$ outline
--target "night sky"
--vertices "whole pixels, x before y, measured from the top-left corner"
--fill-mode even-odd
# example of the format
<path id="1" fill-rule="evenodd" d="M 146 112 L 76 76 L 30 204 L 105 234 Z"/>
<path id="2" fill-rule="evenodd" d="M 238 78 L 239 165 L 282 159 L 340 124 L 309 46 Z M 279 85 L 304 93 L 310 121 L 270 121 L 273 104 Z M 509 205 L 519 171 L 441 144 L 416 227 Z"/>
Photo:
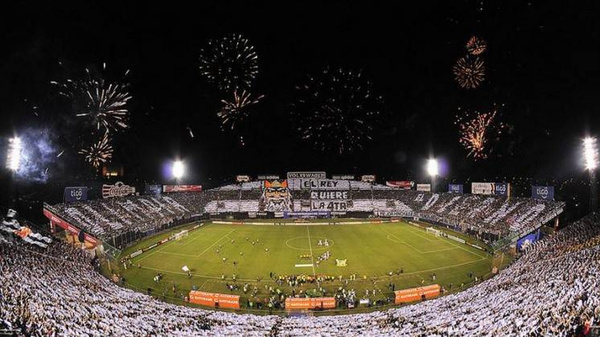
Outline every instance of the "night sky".
<path id="1" fill-rule="evenodd" d="M 597 1 L 416 1 L 382 5 L 338 1 L 316 4 L 302 2 L 294 4 L 220 1 L 215 3 L 199 2 L 188 8 L 183 3 L 77 2 L 64 5 L 18 1 L 0 5 L 0 114 L 0 137 L 5 138 L 28 128 L 48 128 L 54 137 L 78 139 L 79 135 L 65 129 L 70 116 L 64 112 L 49 81 L 89 68 L 99 68 L 106 61 L 108 74 L 116 78 L 130 68 L 131 128 L 117 137 L 113 162 L 125 166 L 125 181 L 140 183 L 146 181 L 166 182 L 160 167 L 178 156 L 185 160 L 189 173 L 185 182 L 213 185 L 232 180 L 235 174 L 285 173 L 290 170 L 319 170 L 343 174 L 375 174 L 381 179 L 422 179 L 424 160 L 432 155 L 445 161 L 447 180 L 507 179 L 527 177 L 541 183 L 562 179 L 586 177 L 579 161 L 581 138 L 587 134 L 600 136 L 599 103 L 599 14 Z M 363 149 L 350 154 L 322 153 L 300 139 L 291 122 L 288 105 L 294 101 L 294 86 L 308 74 L 319 73 L 327 66 L 361 69 L 385 100 L 386 123 Z M 221 96 L 199 73 L 198 54 L 207 41 L 231 33 L 241 33 L 254 45 L 259 57 L 259 72 L 252 92 L 266 97 L 251 110 L 249 120 L 239 132 L 244 135 L 245 145 L 240 146 L 238 133 L 223 132 L 216 114 Z M 486 160 L 472 161 L 458 142 L 458 132 L 454 122 L 458 109 L 485 111 L 496 107 L 508 127 Z M 452 65 L 465 54 L 465 42 L 473 35 L 483 38 L 489 46 L 484 56 L 487 68 L 486 78 L 479 90 L 462 90 L 453 78 Z M 71 148 L 49 166 L 49 179 L 41 185 L 65 185 L 94 179 L 92 171 Z M 192 128 L 195 138 L 191 138 L 186 127 Z"/>

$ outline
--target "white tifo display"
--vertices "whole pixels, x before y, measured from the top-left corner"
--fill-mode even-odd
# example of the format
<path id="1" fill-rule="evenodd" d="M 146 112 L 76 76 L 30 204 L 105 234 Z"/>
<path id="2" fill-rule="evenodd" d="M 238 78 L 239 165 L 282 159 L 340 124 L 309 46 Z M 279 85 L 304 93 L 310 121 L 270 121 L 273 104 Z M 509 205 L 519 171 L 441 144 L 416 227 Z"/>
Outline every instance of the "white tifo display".
<path id="1" fill-rule="evenodd" d="M 189 235 L 189 231 L 187 230 L 183 230 L 177 233 L 173 234 L 172 239 L 175 240 L 181 240 L 183 238 L 188 236 Z"/>
<path id="2" fill-rule="evenodd" d="M 429 228 L 426 228 L 426 232 L 434 235 L 439 237 L 440 235 L 441 237 L 441 231 L 431 227 L 427 227 Z"/>

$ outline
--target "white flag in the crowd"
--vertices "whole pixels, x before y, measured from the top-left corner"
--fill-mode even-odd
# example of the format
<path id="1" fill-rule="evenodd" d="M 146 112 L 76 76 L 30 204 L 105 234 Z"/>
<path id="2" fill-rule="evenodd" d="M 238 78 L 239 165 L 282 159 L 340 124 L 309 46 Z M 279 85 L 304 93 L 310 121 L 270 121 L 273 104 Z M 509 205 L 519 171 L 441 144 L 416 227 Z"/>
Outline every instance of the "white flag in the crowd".
<path id="1" fill-rule="evenodd" d="M 3 221 L 2 219 L 2 224 L 4 227 L 11 228 L 11 230 L 16 230 L 20 229 L 21 226 L 16 219 L 9 219 L 11 220 L 4 219 Z"/>
<path id="2" fill-rule="evenodd" d="M 2 220 L 2 222 L 0 225 L 0 230 L 8 233 L 12 233 L 22 238 L 23 241 L 36 245 L 43 248 L 47 248 L 52 241 L 53 240 L 49 237 L 44 236 L 39 233 L 33 233 L 30 228 L 26 226 L 22 226 L 15 217 L 17 212 L 9 208 L 6 218 Z"/>
<path id="3" fill-rule="evenodd" d="M 183 271 L 185 272 L 189 272 L 190 270 L 187 265 L 184 265 L 182 268 Z"/>
<path id="4" fill-rule="evenodd" d="M 9 218 L 13 218 L 15 217 L 17 213 L 16 211 L 12 209 L 8 209 L 6 217 Z"/>
<path id="5" fill-rule="evenodd" d="M 23 240 L 31 244 L 33 244 L 43 248 L 47 248 L 47 244 L 43 243 L 45 242 L 35 240 L 33 239 L 29 236 L 23 238 Z"/>
<path id="6" fill-rule="evenodd" d="M 39 233 L 32 233 L 28 236 L 31 237 L 32 237 L 39 241 L 42 241 L 46 243 L 51 243 L 52 241 L 52 239 L 44 236 Z"/>
<path id="7" fill-rule="evenodd" d="M 14 228 L 4 224 L 5 223 L 1 224 L 0 225 L 0 230 L 1 230 L 8 233 L 13 233 L 15 229 Z"/>

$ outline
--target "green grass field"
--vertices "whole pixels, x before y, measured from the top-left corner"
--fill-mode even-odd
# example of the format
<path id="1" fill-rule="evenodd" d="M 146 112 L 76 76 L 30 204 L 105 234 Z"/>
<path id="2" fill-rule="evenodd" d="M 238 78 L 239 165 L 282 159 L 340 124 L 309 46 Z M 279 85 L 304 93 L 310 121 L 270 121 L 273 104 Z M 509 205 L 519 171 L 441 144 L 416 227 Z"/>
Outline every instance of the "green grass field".
<path id="1" fill-rule="evenodd" d="M 343 225 L 311 224 L 265 225 L 231 225 L 206 223 L 183 239 L 166 243 L 132 259 L 132 266 L 125 270 L 119 266 L 127 284 L 133 288 L 142 289 L 153 288 L 153 295 L 170 297 L 185 294 L 193 288 L 209 292 L 232 293 L 240 295 L 242 306 L 247 300 L 256 301 L 247 293 L 243 293 L 241 285 L 248 283 L 250 290 L 256 286 L 259 299 L 268 297 L 268 286 L 281 289 L 285 293 L 291 293 L 292 289 L 285 284 L 279 286 L 268 276 L 271 272 L 277 275 L 324 275 L 335 276 L 337 280 L 324 282 L 322 286 L 330 296 L 339 286 L 355 289 L 359 298 L 365 297 L 365 290 L 369 290 L 371 300 L 393 297 L 393 292 L 387 286 L 394 282 L 395 290 L 437 283 L 448 289 L 452 282 L 454 292 L 463 284 L 465 289 L 473 280 L 468 273 L 481 277 L 489 275 L 493 266 L 501 263 L 489 254 L 466 245 L 430 234 L 424 230 L 406 223 L 396 223 Z M 126 250 L 122 254 L 128 254 L 182 229 L 180 228 L 145 240 Z M 230 292 L 225 283 L 232 283 L 233 273 L 237 276 L 237 283 L 241 288 Z M 313 290 L 317 288 L 316 284 L 306 284 L 296 288 L 295 292 Z M 317 257 L 326 251 L 330 251 L 332 257 L 316 265 Z M 347 267 L 336 266 L 335 259 L 347 259 Z M 159 283 L 153 282 L 153 277 L 160 272 L 165 276 Z M 192 278 L 182 271 L 182 265 L 187 265 L 192 271 Z M 318 241 L 327 239 L 330 243 L 329 247 L 318 246 Z M 351 274 L 356 274 L 356 280 L 346 281 Z M 314 264 L 307 267 L 297 267 L 296 264 Z M 172 290 L 173 284 L 177 285 L 176 294 Z M 437 280 L 431 279 L 434 272 Z M 374 296 L 371 290 L 377 290 Z"/>

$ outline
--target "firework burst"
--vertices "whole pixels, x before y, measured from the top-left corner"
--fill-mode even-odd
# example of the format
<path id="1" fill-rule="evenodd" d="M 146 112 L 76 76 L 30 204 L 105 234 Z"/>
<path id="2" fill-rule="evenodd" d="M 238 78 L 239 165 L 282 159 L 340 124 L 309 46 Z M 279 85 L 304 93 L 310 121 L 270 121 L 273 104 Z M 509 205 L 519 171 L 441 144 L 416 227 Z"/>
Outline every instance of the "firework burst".
<path id="1" fill-rule="evenodd" d="M 467 57 L 460 58 L 454 66 L 453 68 L 453 72 L 455 76 L 455 79 L 462 88 L 467 89 L 475 89 L 479 87 L 485 78 L 485 64 L 483 60 L 478 57 L 473 57 L 465 56 Z"/>
<path id="2" fill-rule="evenodd" d="M 250 93 L 245 90 L 244 89 L 240 95 L 236 89 L 233 93 L 233 99 L 229 100 L 225 99 L 221 100 L 223 105 L 221 109 L 216 115 L 221 118 L 222 126 L 224 126 L 230 123 L 232 131 L 235 127 L 236 123 L 238 123 L 247 116 L 247 108 L 252 105 L 259 103 L 264 96 L 262 95 L 253 98 Z"/>
<path id="3" fill-rule="evenodd" d="M 475 36 L 472 36 L 468 41 L 465 47 L 470 54 L 476 56 L 481 54 L 486 51 L 487 47 L 486 41 Z"/>
<path id="4" fill-rule="evenodd" d="M 365 79 L 360 71 L 327 68 L 317 76 L 308 76 L 307 81 L 301 85 L 296 86 L 297 99 L 291 106 L 291 115 L 296 129 L 303 140 L 310 142 L 318 149 L 322 151 L 334 151 L 340 154 L 347 153 L 363 147 L 364 143 L 371 139 L 383 109 L 383 98 L 374 94 L 371 82 Z"/>
<path id="5" fill-rule="evenodd" d="M 458 125 L 459 133 L 459 142 L 468 152 L 467 157 L 471 157 L 475 160 L 486 159 L 490 150 L 490 142 L 499 138 L 505 126 L 503 123 L 497 121 L 498 118 L 496 109 L 495 111 L 484 113 L 465 114 L 461 116 L 457 116 L 455 124 Z"/>
<path id="6" fill-rule="evenodd" d="M 109 132 L 105 132 L 101 139 L 95 143 L 90 147 L 86 149 L 80 149 L 78 153 L 84 156 L 85 160 L 95 168 L 97 169 L 103 164 L 109 161 L 112 157 L 113 149 L 111 144 L 110 146 L 110 139 L 108 133 Z"/>
<path id="7" fill-rule="evenodd" d="M 222 91 L 230 91 L 241 89 L 249 89 L 258 73 L 258 57 L 256 52 L 250 42 L 240 34 L 233 34 L 216 40 L 209 40 L 207 46 L 200 50 L 199 67 L 201 74 L 211 83 L 215 85 Z"/>
<path id="8" fill-rule="evenodd" d="M 72 100 L 76 116 L 85 119 L 95 126 L 97 130 L 103 129 L 111 132 L 128 128 L 129 111 L 127 106 L 128 102 L 132 97 L 128 90 L 128 83 L 107 82 L 102 76 L 95 79 L 87 68 L 86 71 L 86 78 L 82 80 L 78 80 L 74 81 L 70 79 L 63 83 L 59 83 L 55 81 L 51 82 L 59 87 L 59 93 L 64 96 Z M 123 75 L 128 76 L 129 70 Z M 104 71 L 107 64 L 103 64 Z"/>

